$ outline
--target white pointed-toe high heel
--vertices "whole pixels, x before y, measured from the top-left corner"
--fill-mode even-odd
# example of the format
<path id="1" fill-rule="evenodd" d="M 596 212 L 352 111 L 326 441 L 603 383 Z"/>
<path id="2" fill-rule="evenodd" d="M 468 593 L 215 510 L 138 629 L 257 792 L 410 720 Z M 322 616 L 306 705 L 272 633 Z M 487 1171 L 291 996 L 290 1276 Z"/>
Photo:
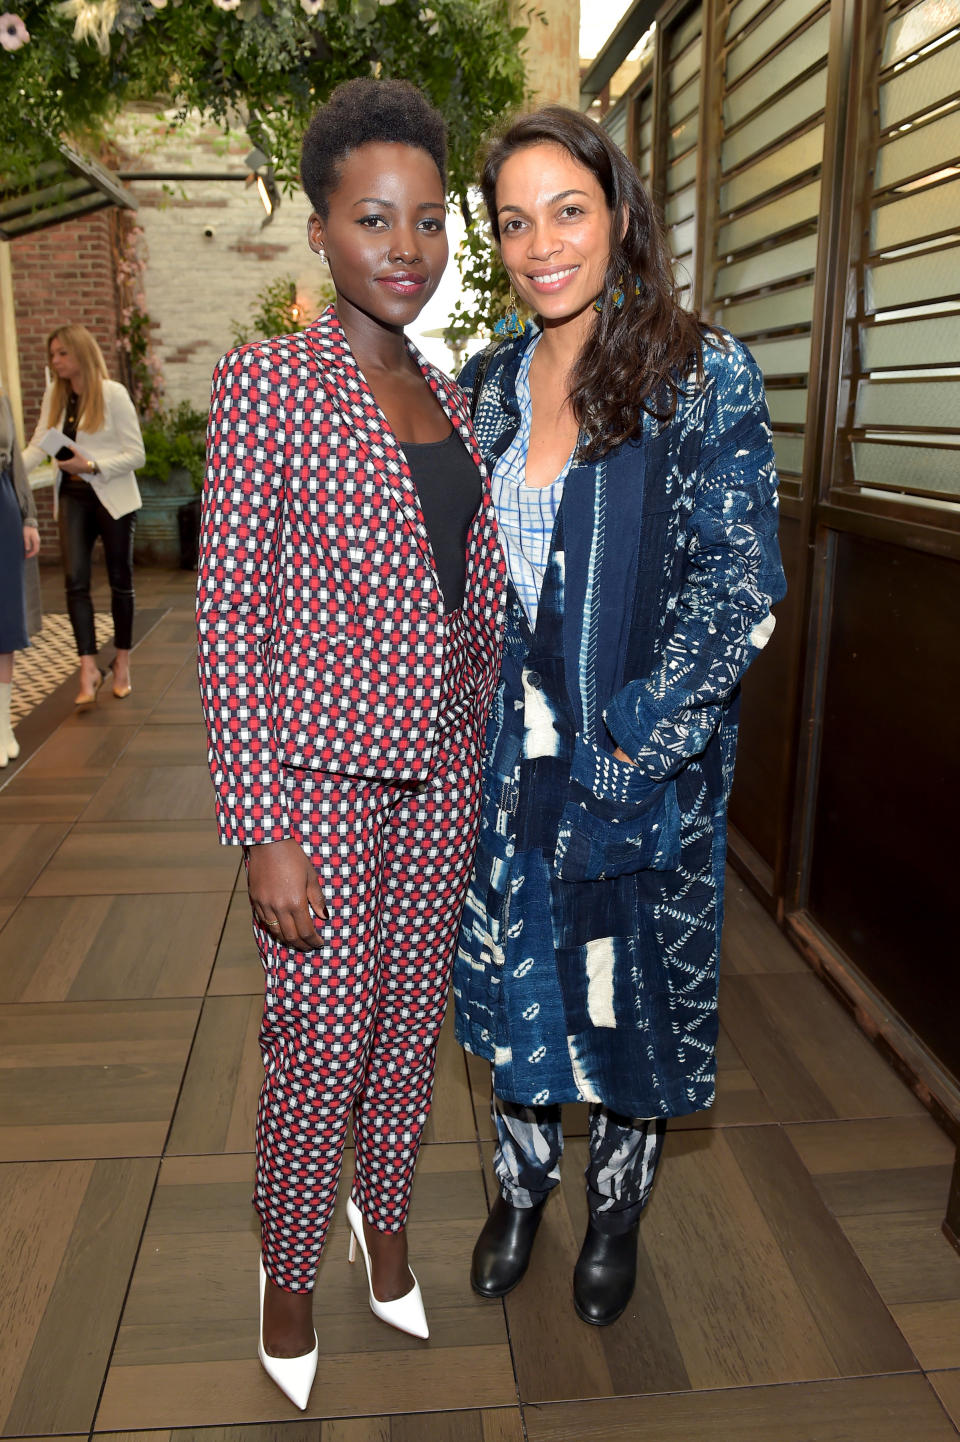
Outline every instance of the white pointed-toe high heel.
<path id="1" fill-rule="evenodd" d="M 390 1301 L 380 1301 L 374 1296 L 370 1261 L 364 1237 L 362 1214 L 349 1197 L 346 1206 L 347 1217 L 351 1232 L 348 1258 L 351 1263 L 355 1262 L 356 1251 L 358 1244 L 364 1260 L 367 1276 L 370 1308 L 376 1316 L 391 1326 L 416 1337 L 426 1339 L 430 1336 L 420 1289 L 415 1275 L 410 1271 L 413 1282 L 413 1288 L 401 1297 Z"/>
<path id="2" fill-rule="evenodd" d="M 281 1358 L 272 1356 L 266 1352 L 263 1342 L 263 1310 L 266 1285 L 266 1275 L 261 1258 L 260 1265 L 260 1295 L 258 1352 L 260 1361 L 268 1375 L 288 1398 L 301 1410 L 305 1410 L 317 1370 L 319 1350 L 317 1337 L 314 1331 L 314 1347 L 310 1353 L 292 1358 Z"/>

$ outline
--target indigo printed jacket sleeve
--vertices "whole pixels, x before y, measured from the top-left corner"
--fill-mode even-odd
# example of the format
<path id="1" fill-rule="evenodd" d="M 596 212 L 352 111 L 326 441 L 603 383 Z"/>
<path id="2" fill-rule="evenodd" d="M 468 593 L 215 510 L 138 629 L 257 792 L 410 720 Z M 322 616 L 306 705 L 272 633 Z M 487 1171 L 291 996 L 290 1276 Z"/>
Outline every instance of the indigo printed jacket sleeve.
<path id="1" fill-rule="evenodd" d="M 702 448 L 694 484 L 693 507 L 680 538 L 685 550 L 679 594 L 674 594 L 665 637 L 654 672 L 628 683 L 609 702 L 603 715 L 609 731 L 621 749 L 653 779 L 666 779 L 705 749 L 742 674 L 769 639 L 775 624 L 769 608 L 786 593 L 777 540 L 777 479 L 761 373 L 744 349 L 735 343 L 728 350 L 707 349 Z"/>
<path id="2" fill-rule="evenodd" d="M 290 834 L 284 805 L 278 749 L 273 729 L 268 650 L 276 622 L 282 565 L 280 541 L 284 489 L 282 412 L 273 395 L 266 365 L 253 346 L 225 355 L 215 371 L 207 443 L 207 459 L 198 578 L 199 685 L 209 738 L 208 756 L 216 795 L 216 812 L 221 843 L 253 845 L 283 839 Z"/>

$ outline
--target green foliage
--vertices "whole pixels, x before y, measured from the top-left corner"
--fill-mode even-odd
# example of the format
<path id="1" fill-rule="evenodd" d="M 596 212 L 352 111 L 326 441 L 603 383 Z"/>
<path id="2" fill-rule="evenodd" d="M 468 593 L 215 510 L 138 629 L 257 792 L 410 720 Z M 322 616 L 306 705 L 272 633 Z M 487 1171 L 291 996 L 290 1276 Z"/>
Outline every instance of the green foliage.
<path id="1" fill-rule="evenodd" d="M 188 471 L 193 488 L 199 492 L 202 484 L 205 459 L 205 433 L 207 417 L 185 401 L 175 408 L 159 412 L 141 425 L 146 459 L 141 473 L 163 484 L 169 481 L 172 471 Z"/>
<path id="2" fill-rule="evenodd" d="M 233 321 L 233 345 L 238 346 L 252 340 L 296 332 L 305 328 L 313 318 L 298 305 L 296 281 L 293 276 L 280 277 L 266 285 L 254 299 L 249 320 L 245 322 Z M 326 305 L 335 298 L 332 283 L 320 286 L 322 305 Z"/>
<path id="3" fill-rule="evenodd" d="M 477 216 L 468 227 L 464 241 L 456 258 L 464 288 L 455 305 L 445 332 L 445 340 L 458 355 L 472 337 L 492 334 L 494 325 L 509 308 L 510 285 L 492 238 L 486 216 Z"/>
<path id="4" fill-rule="evenodd" d="M 162 385 L 156 363 L 153 359 L 151 345 L 150 316 L 136 303 L 123 313 L 118 324 L 118 337 L 124 352 L 124 367 L 126 384 L 140 416 L 149 416 L 156 413 L 162 393 Z"/>
<path id="5" fill-rule="evenodd" d="M 127 100 L 164 100 L 184 117 L 193 110 L 224 125 L 239 111 L 253 140 L 271 156 L 279 182 L 288 192 L 296 187 L 300 140 L 310 115 L 338 83 L 353 76 L 373 74 L 406 78 L 421 87 L 446 116 L 450 138 L 450 190 L 467 214 L 479 141 L 495 122 L 524 103 L 526 86 L 522 46 L 530 23 L 543 17 L 531 8 L 524 11 L 525 24 L 513 24 L 509 0 L 326 0 L 316 14 L 307 14 L 317 0 L 240 0 L 237 9 L 225 10 L 212 0 L 99 0 L 7 0 L 29 29 L 30 41 L 0 56 L 0 186 L 7 191 L 28 185 L 39 163 L 56 158 L 55 142 L 63 137 L 88 149 L 98 148 L 111 120 Z M 488 281 L 474 235 L 464 253 L 473 283 Z M 461 308 L 454 329 L 469 325 L 469 314 Z"/>

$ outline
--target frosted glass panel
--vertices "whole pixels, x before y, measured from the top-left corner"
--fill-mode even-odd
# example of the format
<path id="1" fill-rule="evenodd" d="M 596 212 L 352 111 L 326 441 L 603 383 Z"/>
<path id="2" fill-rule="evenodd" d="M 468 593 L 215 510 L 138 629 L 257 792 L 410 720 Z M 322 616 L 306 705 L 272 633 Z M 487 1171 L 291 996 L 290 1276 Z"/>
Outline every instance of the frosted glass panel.
<path id="1" fill-rule="evenodd" d="M 669 42 L 669 54 L 671 58 L 679 55 L 696 36 L 700 34 L 702 26 L 702 7 L 698 5 L 691 15 L 671 32 Z"/>
<path id="2" fill-rule="evenodd" d="M 691 257 L 678 257 L 673 266 L 673 273 L 676 281 L 684 293 L 681 299 L 681 303 L 684 307 L 689 309 L 691 301 L 692 279 L 691 274 L 692 270 Z"/>
<path id="3" fill-rule="evenodd" d="M 956 316 L 943 318 L 891 323 L 861 328 L 861 350 L 864 368 L 871 371 L 878 368 L 906 368 L 918 365 L 960 365 L 960 324 Z"/>
<path id="4" fill-rule="evenodd" d="M 748 335 L 763 331 L 809 323 L 812 319 L 813 297 L 814 289 L 812 283 L 757 299 L 725 306 L 721 314 L 722 324 L 738 335 Z"/>
<path id="5" fill-rule="evenodd" d="M 685 153 L 696 145 L 699 132 L 699 111 L 696 111 L 683 122 L 672 130 L 668 136 L 667 149 L 668 157 L 672 158 Z"/>
<path id="6" fill-rule="evenodd" d="M 810 337 L 805 335 L 781 340 L 762 341 L 750 342 L 750 349 L 765 376 L 806 374 L 809 368 Z"/>
<path id="7" fill-rule="evenodd" d="M 695 149 L 686 154 L 683 158 L 671 165 L 668 177 L 668 185 L 671 192 L 675 193 L 687 185 L 695 181 L 696 176 L 697 154 Z"/>
<path id="8" fill-rule="evenodd" d="M 749 212 L 721 227 L 718 232 L 717 249 L 719 254 L 725 255 L 750 245 L 754 245 L 771 236 L 817 218 L 820 200 L 820 180 L 810 183 Z"/>
<path id="9" fill-rule="evenodd" d="M 790 389 L 780 390 L 773 388 L 767 390 L 766 396 L 772 422 L 783 424 L 805 424 L 808 394 L 807 389 Z"/>
<path id="10" fill-rule="evenodd" d="M 664 212 L 666 223 L 672 225 L 693 215 L 695 210 L 696 192 L 696 186 L 688 186 L 682 191 L 671 197 L 666 203 Z"/>
<path id="11" fill-rule="evenodd" d="M 939 448 L 903 445 L 886 445 L 855 441 L 853 445 L 854 472 L 858 482 L 899 488 L 908 491 L 913 490 L 960 495 L 960 448 L 954 447 Z"/>
<path id="12" fill-rule="evenodd" d="M 871 216 L 871 241 L 875 250 L 885 250 L 907 244 L 930 235 L 960 227 L 960 179 L 934 186 L 913 193 L 906 198 L 877 208 Z"/>
<path id="13" fill-rule="evenodd" d="M 782 0 L 781 4 L 734 48 L 728 56 L 726 71 L 727 84 L 730 84 L 751 67 L 767 52 L 797 28 L 810 13 L 819 8 L 820 0 Z"/>
<path id="14" fill-rule="evenodd" d="M 652 119 L 642 120 L 639 130 L 638 139 L 640 150 L 647 150 L 651 148 L 652 144 L 653 132 Z"/>
<path id="15" fill-rule="evenodd" d="M 883 65 L 888 65 L 900 60 L 922 48 L 947 31 L 960 24 L 960 0 L 922 0 L 922 2 L 893 21 L 887 30 L 883 51 Z"/>
<path id="16" fill-rule="evenodd" d="M 671 229 L 668 233 L 668 240 L 672 251 L 675 255 L 679 256 L 686 252 L 692 251 L 694 241 L 695 221 L 691 219 Z"/>
<path id="17" fill-rule="evenodd" d="M 669 66 L 667 81 L 668 93 L 672 94 L 678 90 L 692 77 L 699 74 L 702 48 L 702 40 L 697 40 L 678 60 Z"/>
<path id="18" fill-rule="evenodd" d="M 820 125 L 757 161 L 746 170 L 728 181 L 721 187 L 720 204 L 723 211 L 738 209 L 759 195 L 785 184 L 799 174 L 820 165 L 823 151 L 824 127 Z"/>
<path id="19" fill-rule="evenodd" d="M 960 85 L 960 39 L 938 51 L 933 55 L 908 67 L 880 87 L 880 121 L 883 128 L 902 123 L 905 119 L 932 108 L 954 93 Z"/>
<path id="20" fill-rule="evenodd" d="M 817 240 L 815 234 L 762 253 L 726 267 L 717 274 L 715 293 L 719 296 L 730 296 L 813 270 L 816 264 Z"/>
<path id="21" fill-rule="evenodd" d="M 624 150 L 626 143 L 626 132 L 628 108 L 625 101 L 622 101 L 607 114 L 603 121 L 603 127 L 619 147 Z"/>
<path id="22" fill-rule="evenodd" d="M 866 275 L 866 289 L 867 307 L 869 311 L 890 310 L 908 304 L 949 298 L 960 294 L 960 248 L 954 247 L 942 251 L 926 253 L 906 259 L 870 268 Z M 957 320 L 957 353 L 960 360 L 960 316 Z"/>
<path id="23" fill-rule="evenodd" d="M 802 471 L 803 461 L 804 437 L 800 435 L 785 434 L 774 432 L 773 439 L 773 445 L 778 471 L 790 473 L 799 475 Z"/>
<path id="24" fill-rule="evenodd" d="M 725 126 L 729 129 L 792 82 L 798 76 L 826 57 L 829 37 L 829 17 L 824 15 L 775 56 L 754 75 L 726 96 L 723 108 Z"/>
<path id="25" fill-rule="evenodd" d="M 697 109 L 699 104 L 700 78 L 697 74 L 674 96 L 670 99 L 667 109 L 668 123 L 671 127 Z"/>
<path id="26" fill-rule="evenodd" d="M 960 110 L 956 110 L 945 116 L 898 137 L 878 150 L 875 173 L 875 189 L 885 188 L 909 177 L 929 173 L 955 162 L 960 153 Z"/>
<path id="27" fill-rule="evenodd" d="M 765 148 L 824 108 L 827 75 L 825 67 L 777 101 L 723 141 L 721 156 L 721 168 L 726 172 L 740 164 L 756 152 Z"/>
<path id="28" fill-rule="evenodd" d="M 960 381 L 932 381 L 926 378 L 915 382 L 860 382 L 856 407 L 856 425 L 865 428 L 878 425 L 911 427 L 921 429 L 960 427 Z"/>
<path id="29" fill-rule="evenodd" d="M 765 0 L 740 0 L 731 10 L 727 26 L 726 37 L 729 42 L 750 20 L 764 8 Z"/>

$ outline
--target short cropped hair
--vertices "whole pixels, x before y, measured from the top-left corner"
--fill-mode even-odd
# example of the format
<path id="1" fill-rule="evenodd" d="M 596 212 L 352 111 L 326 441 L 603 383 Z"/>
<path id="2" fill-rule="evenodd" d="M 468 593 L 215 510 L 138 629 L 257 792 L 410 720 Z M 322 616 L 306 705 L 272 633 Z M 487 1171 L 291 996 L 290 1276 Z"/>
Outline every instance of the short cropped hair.
<path id="1" fill-rule="evenodd" d="M 434 159 L 446 189 L 446 125 L 443 117 L 420 90 L 407 81 L 366 77 L 350 80 L 336 87 L 327 102 L 316 111 L 304 136 L 301 155 L 301 181 L 313 207 L 322 218 L 326 218 L 329 195 L 338 185 L 340 164 L 356 148 L 368 142 L 402 143 L 424 150 Z"/>

